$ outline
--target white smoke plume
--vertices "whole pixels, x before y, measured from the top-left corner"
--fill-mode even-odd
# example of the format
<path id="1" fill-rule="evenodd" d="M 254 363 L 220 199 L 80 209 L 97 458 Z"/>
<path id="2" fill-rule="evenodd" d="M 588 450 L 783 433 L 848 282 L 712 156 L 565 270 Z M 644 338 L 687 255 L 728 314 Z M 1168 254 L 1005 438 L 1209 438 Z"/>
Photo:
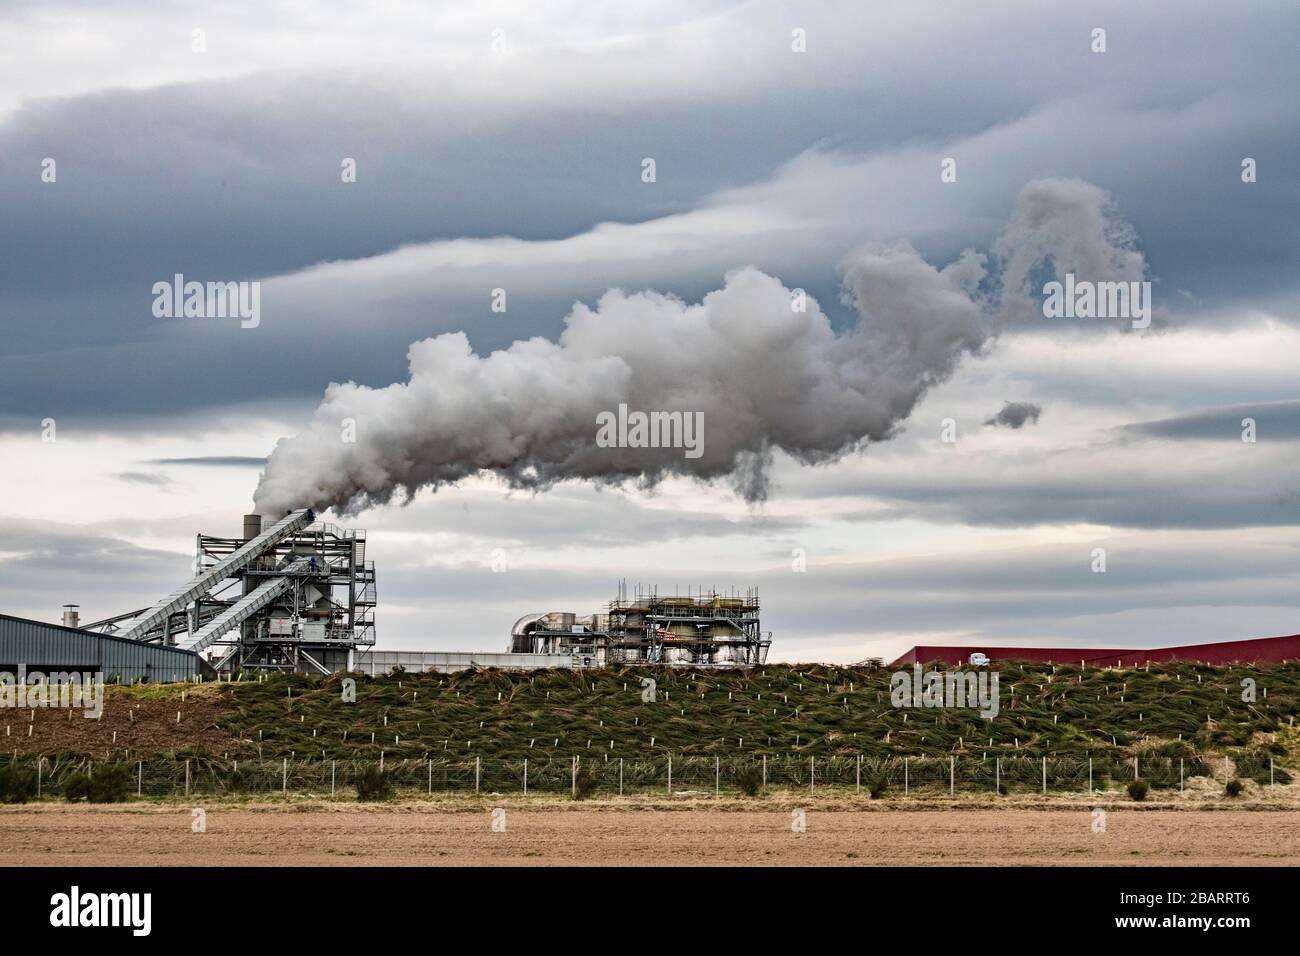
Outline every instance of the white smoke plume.
<path id="1" fill-rule="evenodd" d="M 1041 316 L 1041 290 L 1044 277 L 1062 281 L 1070 271 L 1091 282 L 1143 280 L 1146 269 L 1145 257 L 1136 247 L 1136 235 L 1131 225 L 1115 216 L 1110 195 L 1100 187 L 1080 179 L 1045 179 L 1028 182 L 1019 195 L 1011 218 L 994 244 L 991 252 L 1001 263 L 999 318 L 1012 321 Z"/>
<path id="2" fill-rule="evenodd" d="M 537 337 L 480 357 L 461 332 L 440 335 L 409 346 L 410 381 L 381 388 L 331 383 L 307 430 L 277 443 L 254 497 L 258 511 L 268 515 L 303 506 L 349 513 L 484 472 L 496 473 L 511 486 L 541 488 L 568 478 L 650 486 L 670 474 L 729 480 L 748 501 L 761 500 L 768 493 L 767 464 L 776 448 L 809 465 L 829 461 L 893 435 L 929 387 L 948 378 L 964 354 L 979 350 L 988 339 L 979 286 L 986 280 L 984 258 L 969 251 L 944 269 L 934 268 L 906 242 L 856 252 L 844 262 L 844 301 L 857 312 L 854 326 L 838 333 L 814 299 L 801 300 L 778 280 L 753 268 L 738 269 L 697 305 L 655 292 L 608 291 L 593 307 L 576 304 L 557 343 Z M 1068 259 L 1109 255 L 1093 246 L 1110 242 L 1105 230 L 1078 237 L 1080 192 L 1070 180 L 1059 184 L 1059 211 L 1051 209 L 1052 180 L 1029 184 L 1035 215 L 1013 219 L 1038 255 Z M 621 403 L 633 411 L 703 412 L 703 454 L 691 459 L 679 448 L 607 448 L 596 443 L 597 415 L 617 410 Z M 1029 268 L 1005 233 L 1001 240 L 1016 268 Z M 342 440 L 347 420 L 355 423 L 355 442 Z M 1093 187 L 1099 207 L 1106 195 Z"/>

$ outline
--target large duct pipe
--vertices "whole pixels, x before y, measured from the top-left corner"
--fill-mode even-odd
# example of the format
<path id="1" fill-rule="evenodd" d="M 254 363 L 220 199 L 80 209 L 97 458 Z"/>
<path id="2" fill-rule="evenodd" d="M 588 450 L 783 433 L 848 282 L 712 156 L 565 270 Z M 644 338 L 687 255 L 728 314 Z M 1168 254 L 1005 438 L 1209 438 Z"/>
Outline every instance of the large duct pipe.
<path id="1" fill-rule="evenodd" d="M 79 628 L 79 605 L 75 604 L 64 604 L 62 612 L 62 626 L 72 628 Z"/>

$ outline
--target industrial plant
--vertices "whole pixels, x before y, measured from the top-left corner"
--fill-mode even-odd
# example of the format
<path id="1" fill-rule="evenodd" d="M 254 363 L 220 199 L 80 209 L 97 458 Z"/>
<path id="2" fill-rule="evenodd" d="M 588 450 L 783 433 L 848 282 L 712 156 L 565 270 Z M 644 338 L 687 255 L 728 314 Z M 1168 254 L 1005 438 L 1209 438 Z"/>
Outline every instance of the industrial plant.
<path id="1" fill-rule="evenodd" d="M 730 669 L 764 664 L 772 637 L 760 627 L 758 590 L 730 593 L 702 589 L 686 595 L 660 595 L 655 587 L 629 595 L 624 584 L 604 612 L 586 616 L 552 611 L 525 615 L 512 627 L 505 653 L 375 650 L 376 571 L 366 553 L 366 531 L 317 522 L 312 509 L 297 509 L 264 525 L 262 515 L 245 515 L 239 537 L 197 534 L 192 577 L 152 606 L 127 611 L 82 625 L 78 605 L 65 605 L 62 627 L 17 619 L 0 620 L 0 652 L 11 637 L 13 653 L 0 653 L 0 667 L 23 662 L 77 666 L 134 679 L 189 679 L 201 672 L 219 675 L 280 671 L 300 673 L 385 673 L 396 668 L 414 671 L 454 671 L 473 667 L 538 668 L 597 668 L 625 664 Z"/>
<path id="2" fill-rule="evenodd" d="M 245 515 L 241 538 L 197 535 L 194 576 L 152 607 L 130 611 L 86 625 L 85 629 L 206 654 L 208 662 L 216 672 L 278 671 L 331 673 L 355 669 L 358 654 L 375 643 L 376 579 L 374 565 L 366 559 L 366 532 L 317 522 L 311 509 L 298 509 L 263 528 L 261 515 Z"/>
<path id="3" fill-rule="evenodd" d="M 511 653 L 561 655 L 580 660 L 584 666 L 604 666 L 612 664 L 651 664 L 717 668 L 750 667 L 764 663 L 771 644 L 771 633 L 760 630 L 758 590 L 749 588 L 743 595 L 711 591 L 685 596 L 661 596 L 655 588 L 636 592 L 630 599 L 622 586 L 618 598 L 609 602 L 606 613 L 580 617 L 570 612 L 551 612 L 525 615 L 511 628 Z"/>
<path id="4" fill-rule="evenodd" d="M 239 537 L 197 534 L 192 577 L 153 605 L 82 624 L 78 604 L 65 604 L 59 626 L 0 614 L 0 671 L 28 668 L 91 670 L 122 680 L 170 681 L 261 672 L 385 674 L 393 670 L 452 672 L 471 668 L 576 669 L 636 665 L 724 670 L 752 668 L 766 663 L 773 633 L 761 629 L 758 589 L 727 592 L 702 588 L 668 595 L 651 586 L 630 590 L 624 582 L 602 612 L 582 615 L 567 611 L 530 612 L 513 623 L 504 652 L 437 650 L 375 650 L 376 571 L 367 556 L 366 531 L 319 522 L 311 509 L 297 509 L 265 525 L 260 514 L 245 515 Z M 893 664 L 1017 660 L 1118 666 L 1178 660 L 1223 664 L 1241 661 L 1285 661 L 1300 658 L 1300 635 L 1160 648 L 1110 648 L 920 645 L 904 653 Z"/>

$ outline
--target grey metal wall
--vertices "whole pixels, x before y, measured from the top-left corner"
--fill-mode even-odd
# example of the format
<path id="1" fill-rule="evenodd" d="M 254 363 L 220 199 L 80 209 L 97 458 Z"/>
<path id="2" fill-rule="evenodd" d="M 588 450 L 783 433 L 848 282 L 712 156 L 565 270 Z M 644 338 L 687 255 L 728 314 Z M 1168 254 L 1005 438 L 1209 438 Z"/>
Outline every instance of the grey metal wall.
<path id="1" fill-rule="evenodd" d="M 523 653 L 386 651 L 377 650 L 356 654 L 355 671 L 373 676 L 386 673 L 398 665 L 410 672 L 432 671 L 447 673 L 472 667 L 483 668 L 490 667 L 512 669 L 569 668 L 582 667 L 582 660 L 568 655 L 533 654 Z"/>
<path id="2" fill-rule="evenodd" d="M 61 670 L 100 671 L 110 680 L 116 675 L 123 683 L 143 678 L 159 682 L 190 680 L 200 671 L 198 654 L 180 649 L 147 644 L 0 614 L 0 669 L 14 671 L 20 663 L 29 670 Z"/>

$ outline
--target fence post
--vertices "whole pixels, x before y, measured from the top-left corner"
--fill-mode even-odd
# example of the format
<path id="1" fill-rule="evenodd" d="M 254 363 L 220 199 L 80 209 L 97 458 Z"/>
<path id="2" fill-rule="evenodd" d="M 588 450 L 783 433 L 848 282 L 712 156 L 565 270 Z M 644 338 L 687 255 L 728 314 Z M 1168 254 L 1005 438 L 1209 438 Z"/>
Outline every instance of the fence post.
<path id="1" fill-rule="evenodd" d="M 331 760 L 331 797 L 334 797 L 336 793 L 336 760 Z"/>
<path id="2" fill-rule="evenodd" d="M 1047 775 L 1046 759 L 1045 755 L 1042 759 L 1042 794 L 1046 795 Z"/>
<path id="3" fill-rule="evenodd" d="M 36 795 L 38 799 L 40 798 L 42 791 L 43 756 L 38 758 L 38 763 L 37 786 Z"/>
<path id="4" fill-rule="evenodd" d="M 862 758 L 860 754 L 858 754 L 856 762 L 856 769 L 855 780 L 856 794 L 860 796 L 861 786 L 861 764 Z"/>
<path id="5" fill-rule="evenodd" d="M 576 755 L 571 758 L 571 795 L 576 797 L 576 785 L 577 763 L 578 759 Z"/>
<path id="6" fill-rule="evenodd" d="M 955 796 L 955 756 L 950 756 L 950 796 Z"/>
<path id="7" fill-rule="evenodd" d="M 1270 787 L 1274 786 L 1274 759 L 1270 756 Z"/>
<path id="8" fill-rule="evenodd" d="M 523 793 L 527 795 L 528 773 L 528 759 L 524 758 L 523 783 Z"/>
<path id="9" fill-rule="evenodd" d="M 671 754 L 668 755 L 667 776 L 668 784 L 667 782 L 668 795 L 672 796 L 672 763 Z"/>
<path id="10" fill-rule="evenodd" d="M 1093 760 L 1090 756 L 1088 759 L 1088 791 L 1090 795 L 1094 792 L 1093 779 Z"/>
<path id="11" fill-rule="evenodd" d="M 815 757 L 810 756 L 810 792 L 815 791 Z"/>
<path id="12" fill-rule="evenodd" d="M 619 795 L 623 796 L 623 758 L 619 758 Z"/>
<path id="13" fill-rule="evenodd" d="M 1180 793 L 1184 792 L 1184 758 L 1180 758 Z"/>
<path id="14" fill-rule="evenodd" d="M 1001 792 L 1000 785 L 1000 757 L 995 757 L 995 794 L 1000 796 Z"/>
<path id="15" fill-rule="evenodd" d="M 432 758 L 426 758 L 427 762 L 427 792 L 431 797 L 432 789 Z"/>
<path id="16" fill-rule="evenodd" d="M 190 765 L 190 760 L 186 758 L 185 765 L 185 795 L 188 797 L 190 793 L 191 786 Z"/>
<path id="17" fill-rule="evenodd" d="M 476 793 L 480 792 L 481 766 L 481 757 L 476 756 L 475 783 L 475 791 Z"/>
<path id="18" fill-rule="evenodd" d="M 720 757 L 715 754 L 715 796 L 720 795 Z"/>
<path id="19" fill-rule="evenodd" d="M 909 757 L 904 757 L 904 776 L 905 796 L 910 793 L 909 774 Z"/>
<path id="20" fill-rule="evenodd" d="M 143 765 L 142 761 L 138 761 L 137 793 L 137 797 L 142 795 L 142 769 Z"/>
<path id="21" fill-rule="evenodd" d="M 287 794 L 287 758 L 282 758 L 282 794 Z"/>
<path id="22" fill-rule="evenodd" d="M 1135 780 L 1139 779 L 1139 758 L 1136 754 L 1134 757 L 1134 778 Z"/>
<path id="23" fill-rule="evenodd" d="M 762 757 L 762 783 L 765 788 L 767 785 L 767 757 L 765 753 Z"/>

